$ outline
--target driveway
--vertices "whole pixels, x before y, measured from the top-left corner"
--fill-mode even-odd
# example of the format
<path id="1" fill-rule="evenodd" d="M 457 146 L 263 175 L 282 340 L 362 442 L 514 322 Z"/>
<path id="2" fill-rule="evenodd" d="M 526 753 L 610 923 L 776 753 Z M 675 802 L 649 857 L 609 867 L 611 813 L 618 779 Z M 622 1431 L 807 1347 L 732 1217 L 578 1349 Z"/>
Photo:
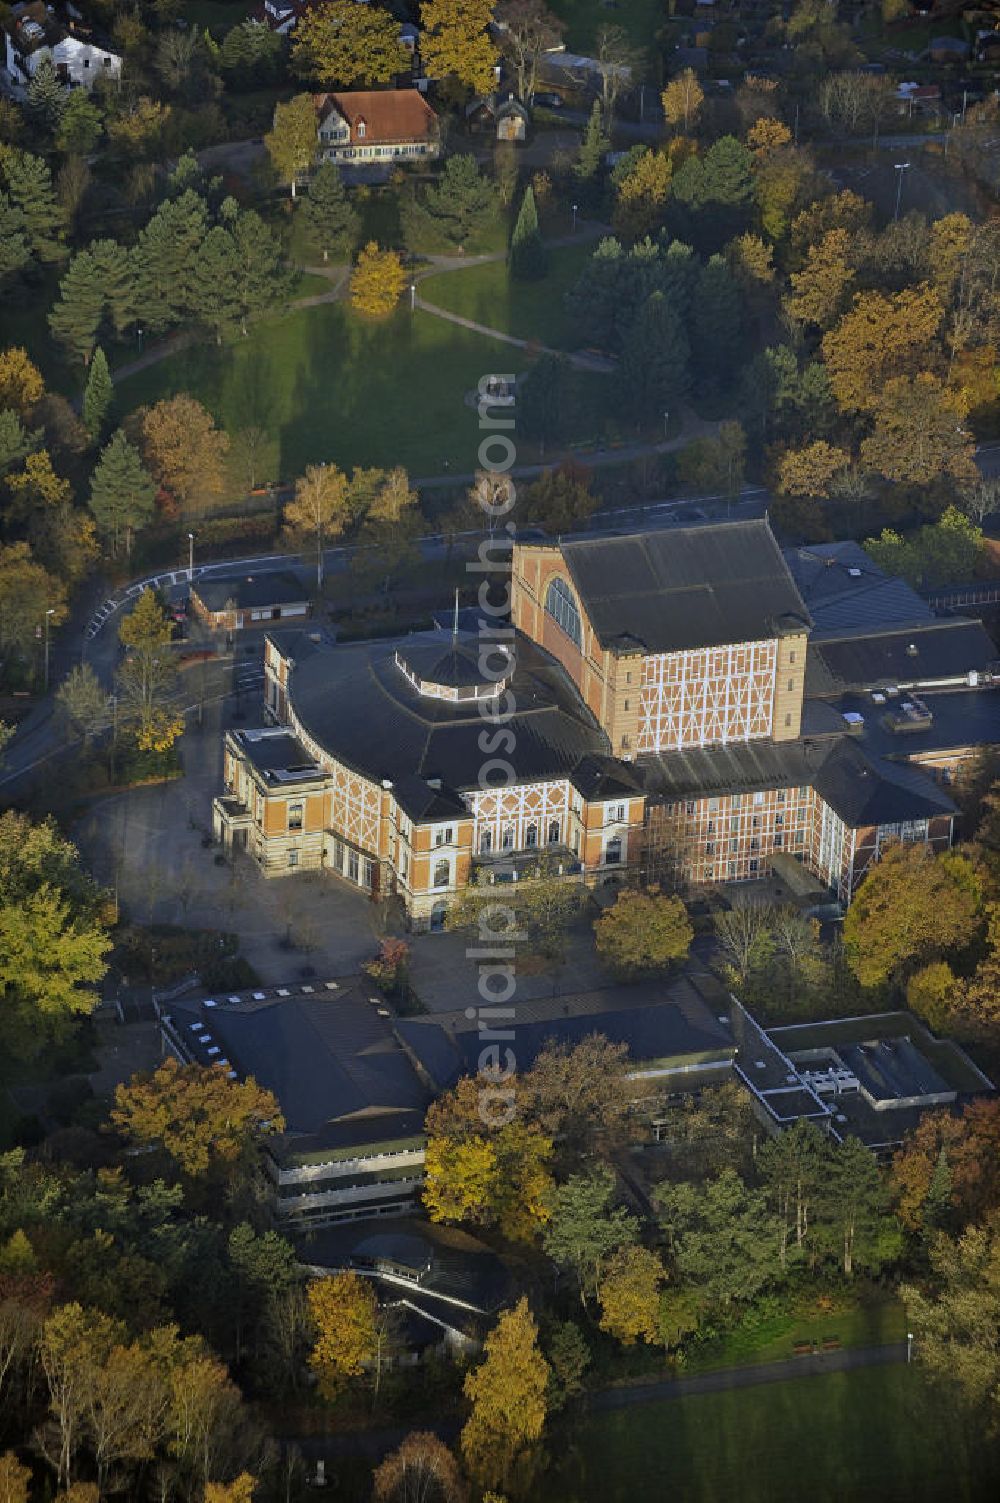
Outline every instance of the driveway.
<path id="1" fill-rule="evenodd" d="M 216 864 L 217 848 L 202 844 L 211 831 L 211 803 L 222 786 L 222 739 L 231 712 L 215 704 L 206 706 L 203 727 L 190 722 L 180 745 L 185 777 L 171 782 L 138 788 L 97 802 L 82 819 L 74 832 L 85 859 L 99 880 L 116 890 L 123 910 L 139 923 L 159 922 L 233 932 L 239 937 L 241 951 L 264 984 L 277 984 L 298 975 L 302 966 L 311 966 L 317 974 L 330 978 L 354 973 L 377 950 L 379 910 L 360 892 L 321 872 L 264 880 L 247 857 L 231 864 Z M 258 718 L 252 701 L 245 720 L 252 725 Z"/>

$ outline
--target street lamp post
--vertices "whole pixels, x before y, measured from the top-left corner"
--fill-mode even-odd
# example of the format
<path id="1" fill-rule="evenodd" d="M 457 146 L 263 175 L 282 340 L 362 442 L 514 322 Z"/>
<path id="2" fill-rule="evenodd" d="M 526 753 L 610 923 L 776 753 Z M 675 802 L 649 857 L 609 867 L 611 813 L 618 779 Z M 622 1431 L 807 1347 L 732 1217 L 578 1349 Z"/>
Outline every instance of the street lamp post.
<path id="1" fill-rule="evenodd" d="M 189 560 L 188 567 L 189 587 L 193 579 L 193 549 L 194 535 L 193 531 L 188 531 L 189 551 Z"/>
<path id="2" fill-rule="evenodd" d="M 411 306 L 411 312 L 415 310 L 415 306 L 416 286 L 415 282 L 411 282 L 410 286 Z"/>
<path id="3" fill-rule="evenodd" d="M 910 162 L 903 162 L 894 164 L 897 175 L 897 187 L 895 204 L 894 221 L 898 221 L 900 209 L 903 174 L 910 166 Z"/>
<path id="4" fill-rule="evenodd" d="M 909 1364 L 912 1359 L 912 1346 L 914 1337 L 912 1332 L 907 1332 L 907 1363 Z"/>
<path id="5" fill-rule="evenodd" d="M 577 203 L 572 203 L 572 213 L 573 217 L 572 224 L 572 233 L 575 235 L 577 227 L 577 221 L 578 207 Z"/>
<path id="6" fill-rule="evenodd" d="M 137 325 L 138 354 L 141 356 L 142 350 L 142 343 L 144 331 L 141 325 Z"/>
<path id="7" fill-rule="evenodd" d="M 45 611 L 44 654 L 44 691 L 48 693 L 50 673 L 50 619 L 56 608 L 50 608 Z"/>
<path id="8" fill-rule="evenodd" d="M 668 434 L 669 410 L 665 410 L 663 415 L 664 421 L 664 440 L 667 440 Z"/>

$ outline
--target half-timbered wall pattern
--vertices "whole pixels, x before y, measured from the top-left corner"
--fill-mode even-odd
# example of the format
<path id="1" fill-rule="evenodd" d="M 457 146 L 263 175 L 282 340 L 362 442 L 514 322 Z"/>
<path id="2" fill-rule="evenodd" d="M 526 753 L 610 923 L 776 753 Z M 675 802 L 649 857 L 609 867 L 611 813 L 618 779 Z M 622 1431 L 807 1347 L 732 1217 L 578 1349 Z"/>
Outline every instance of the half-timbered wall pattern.
<path id="1" fill-rule="evenodd" d="M 780 850 L 802 859 L 809 852 L 816 797 L 812 788 L 802 787 L 684 800 L 649 808 L 647 838 L 650 855 L 661 852 L 677 864 L 684 878 L 691 883 L 742 880 L 765 876 L 770 864 L 768 858 Z"/>
<path id="2" fill-rule="evenodd" d="M 501 854 L 505 851 L 544 847 L 551 844 L 570 844 L 570 786 L 566 780 L 527 784 L 476 792 L 466 795 L 475 819 L 473 849 L 475 854 Z M 559 831 L 556 841 L 549 838 L 558 823 Z M 534 841 L 529 837 L 532 827 L 535 833 Z"/>
<path id="3" fill-rule="evenodd" d="M 726 646 L 647 656 L 643 661 L 640 707 L 638 753 L 649 753 L 768 737 L 772 728 L 776 648 L 774 639 Z"/>
<path id="4" fill-rule="evenodd" d="M 364 850 L 377 855 L 379 850 L 380 789 L 330 757 L 318 742 L 309 736 L 293 714 L 291 718 L 291 725 L 305 749 L 331 777 L 330 800 L 330 828 L 348 842 Z"/>

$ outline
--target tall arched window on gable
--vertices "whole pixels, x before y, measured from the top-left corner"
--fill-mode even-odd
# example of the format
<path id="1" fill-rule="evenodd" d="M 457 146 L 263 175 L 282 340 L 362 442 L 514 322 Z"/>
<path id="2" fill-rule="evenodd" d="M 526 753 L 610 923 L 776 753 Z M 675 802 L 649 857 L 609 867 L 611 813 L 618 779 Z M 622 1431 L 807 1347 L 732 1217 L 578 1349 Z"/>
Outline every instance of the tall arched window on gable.
<path id="1" fill-rule="evenodd" d="M 433 880 L 433 887 L 436 888 L 448 887 L 450 880 L 450 865 L 449 861 L 445 859 L 437 862 L 434 867 Z"/>
<path id="2" fill-rule="evenodd" d="M 545 611 L 553 618 L 563 631 L 578 648 L 582 648 L 582 630 L 579 612 L 572 594 L 565 582 L 557 576 L 550 583 L 546 594 Z"/>

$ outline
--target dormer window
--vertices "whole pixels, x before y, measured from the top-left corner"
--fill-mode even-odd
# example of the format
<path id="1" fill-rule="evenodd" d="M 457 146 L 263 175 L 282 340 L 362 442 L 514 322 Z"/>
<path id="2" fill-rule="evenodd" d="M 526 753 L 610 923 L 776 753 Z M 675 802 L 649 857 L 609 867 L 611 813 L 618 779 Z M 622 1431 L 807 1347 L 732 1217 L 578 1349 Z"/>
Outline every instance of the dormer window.
<path id="1" fill-rule="evenodd" d="M 359 140 L 364 139 L 366 134 L 366 122 L 361 118 L 357 123 L 357 136 Z"/>

